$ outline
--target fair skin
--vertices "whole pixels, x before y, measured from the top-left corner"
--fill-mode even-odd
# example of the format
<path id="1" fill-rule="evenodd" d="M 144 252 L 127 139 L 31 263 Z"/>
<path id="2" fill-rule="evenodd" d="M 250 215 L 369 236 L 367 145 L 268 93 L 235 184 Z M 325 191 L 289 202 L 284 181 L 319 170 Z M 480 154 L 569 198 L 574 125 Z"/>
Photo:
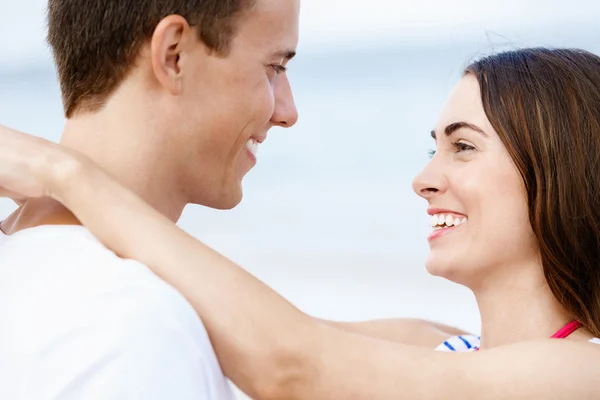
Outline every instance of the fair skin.
<path id="1" fill-rule="evenodd" d="M 50 196 L 64 203 L 108 246 L 122 256 L 141 260 L 185 294 L 205 323 L 225 374 L 249 395 L 258 399 L 316 399 L 345 398 L 444 399 L 471 398 L 496 400 L 503 399 L 589 399 L 598 396 L 600 373 L 596 367 L 600 347 L 585 342 L 590 337 L 584 330 L 566 340 L 547 340 L 564 315 L 541 311 L 547 299 L 535 299 L 545 294 L 535 288 L 545 283 L 533 279 L 518 283 L 524 287 L 532 281 L 531 293 L 524 304 L 534 315 L 511 314 L 511 324 L 499 327 L 484 315 L 484 328 L 493 338 L 480 353 L 447 354 L 348 332 L 308 317 L 238 266 L 188 235 L 130 191 L 124 189 L 85 158 L 46 142 L 5 130 L 0 144 L 12 151 L 2 155 L 0 166 L 0 187 L 21 197 Z M 479 267 L 464 248 L 479 241 L 486 247 L 484 223 L 498 224 L 498 231 L 491 232 L 495 240 L 512 240 L 502 234 L 502 218 L 509 218 L 507 234 L 527 236 L 528 226 L 519 222 L 519 211 L 523 204 L 513 166 L 502 147 L 497 145 L 497 134 L 486 125 L 472 78 L 466 77 L 459 83 L 436 127 L 437 153 L 431 163 L 415 181 L 415 190 L 433 207 L 451 207 L 469 219 L 466 223 L 430 241 L 432 251 L 426 267 L 434 273 L 448 275 L 478 291 L 479 304 L 496 299 L 487 288 L 487 280 L 498 279 L 500 289 L 507 285 L 499 278 L 515 272 L 517 268 L 533 268 L 535 258 L 530 260 L 530 243 L 526 243 L 509 254 L 488 252 L 489 261 Z M 507 179 L 505 197 L 515 217 L 493 212 L 496 193 L 482 182 L 481 190 L 468 184 L 487 166 L 502 171 L 502 177 Z M 495 309 L 482 307 L 481 313 L 497 312 L 506 316 L 525 289 L 506 290 Z M 479 124 L 490 142 L 480 141 L 478 133 L 464 128 L 447 137 L 444 132 L 447 126 L 460 121 Z M 98 205 L 111 206 L 111 212 L 97 213 Z M 44 161 L 31 158 L 33 153 L 46 155 Z M 453 179 L 454 173 L 460 170 L 464 180 Z M 453 147 L 458 140 L 472 147 Z M 508 325 L 508 339 L 500 339 Z M 538 326 L 532 324 L 532 319 L 543 323 Z"/>
<path id="2" fill-rule="evenodd" d="M 172 221 L 177 221 L 186 205 L 192 203 L 220 209 L 230 209 L 242 200 L 242 179 L 256 163 L 256 157 L 248 146 L 249 140 L 264 141 L 272 127 L 292 127 L 299 118 L 285 68 L 293 56 L 298 43 L 300 1 L 259 0 L 251 12 L 240 21 L 237 34 L 232 41 L 229 53 L 224 57 L 211 53 L 184 19 L 176 15 L 166 17 L 158 24 L 150 41 L 143 49 L 132 72 L 99 112 L 91 114 L 77 114 L 66 122 L 60 144 L 86 156 Z M 450 327 L 409 319 L 344 324 L 331 322 L 335 327 L 431 348 L 460 331 Z M 18 210 L 0 223 L 0 229 L 7 234 L 41 225 L 79 224 L 78 218 L 50 197 L 26 200 Z"/>
<path id="3" fill-rule="evenodd" d="M 539 259 L 537 245 L 530 225 L 523 182 L 500 138 L 494 130 L 484 112 L 477 80 L 468 74 L 454 90 L 432 134 L 435 139 L 436 151 L 431 161 L 414 180 L 413 189 L 428 202 L 430 213 L 448 215 L 465 223 L 448 229 L 434 230 L 435 235 L 429 237 L 430 252 L 426 265 L 429 272 L 466 286 L 473 291 L 478 304 L 482 320 L 482 348 L 489 348 L 551 335 L 571 320 L 554 297 L 546 284 Z M 587 334 L 581 329 L 574 335 L 583 337 Z"/>
<path id="4" fill-rule="evenodd" d="M 299 1 L 260 0 L 248 14 L 240 20 L 237 35 L 232 41 L 229 53 L 222 57 L 206 47 L 184 18 L 174 15 L 164 18 L 157 26 L 152 37 L 142 50 L 135 67 L 99 113 L 77 114 L 66 122 L 60 144 L 84 154 L 170 219 L 176 222 L 187 204 L 197 204 L 220 209 L 230 209 L 242 200 L 242 178 L 256 165 L 256 156 L 251 153 L 248 141 L 263 142 L 272 127 L 291 127 L 297 122 L 298 116 L 285 67 L 294 54 L 298 41 Z M 52 201 L 36 200 L 29 203 L 2 224 L 3 231 L 10 233 L 41 224 L 71 224 L 76 222 L 72 215 Z"/>

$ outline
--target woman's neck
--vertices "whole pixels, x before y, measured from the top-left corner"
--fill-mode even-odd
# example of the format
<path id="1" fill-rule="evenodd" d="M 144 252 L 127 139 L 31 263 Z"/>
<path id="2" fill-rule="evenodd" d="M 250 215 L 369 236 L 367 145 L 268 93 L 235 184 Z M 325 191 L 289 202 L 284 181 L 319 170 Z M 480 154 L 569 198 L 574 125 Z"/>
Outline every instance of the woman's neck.
<path id="1" fill-rule="evenodd" d="M 474 292 L 480 311 L 482 324 L 481 337 L 481 348 L 490 348 L 530 340 L 548 338 L 565 325 L 571 321 L 568 314 L 555 298 L 547 284 L 540 267 L 525 266 L 521 268 L 510 268 L 520 272 L 503 279 L 497 276 L 489 280 L 489 284 L 484 284 Z"/>

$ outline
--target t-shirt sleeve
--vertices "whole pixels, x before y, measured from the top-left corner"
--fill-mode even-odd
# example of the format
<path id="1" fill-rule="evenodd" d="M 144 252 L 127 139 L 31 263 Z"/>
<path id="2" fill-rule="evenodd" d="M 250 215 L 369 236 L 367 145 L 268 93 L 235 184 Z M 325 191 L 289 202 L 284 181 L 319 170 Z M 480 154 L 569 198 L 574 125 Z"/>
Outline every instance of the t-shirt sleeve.
<path id="1" fill-rule="evenodd" d="M 222 374 L 205 330 L 185 300 L 163 288 L 148 287 L 130 288 L 124 287 L 102 295 L 74 311 L 64 329 L 49 340 L 31 361 L 33 375 L 29 381 L 26 398 L 54 400 L 97 399 L 125 400 L 192 399 L 215 399 L 228 398 L 229 388 Z"/>

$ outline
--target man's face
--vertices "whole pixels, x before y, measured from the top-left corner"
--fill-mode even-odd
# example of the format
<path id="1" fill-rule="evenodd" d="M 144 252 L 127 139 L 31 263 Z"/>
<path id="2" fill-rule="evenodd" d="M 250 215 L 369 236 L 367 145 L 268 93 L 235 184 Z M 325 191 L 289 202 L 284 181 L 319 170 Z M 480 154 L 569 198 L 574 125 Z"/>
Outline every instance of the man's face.
<path id="1" fill-rule="evenodd" d="M 177 166 L 175 178 L 187 202 L 222 209 L 234 208 L 242 199 L 242 179 L 256 163 L 256 150 L 267 137 L 267 133 L 272 126 L 291 127 L 296 123 L 298 116 L 285 68 L 286 64 L 294 54 L 298 41 L 300 0 L 257 0 L 255 7 L 239 20 L 237 34 L 231 42 L 230 52 L 224 58 L 215 54 L 208 55 L 206 47 L 198 40 L 197 50 L 188 54 L 183 67 L 189 69 L 182 93 L 177 99 L 172 121 L 174 128 L 169 139 L 169 157 L 176 157 L 169 162 Z"/>

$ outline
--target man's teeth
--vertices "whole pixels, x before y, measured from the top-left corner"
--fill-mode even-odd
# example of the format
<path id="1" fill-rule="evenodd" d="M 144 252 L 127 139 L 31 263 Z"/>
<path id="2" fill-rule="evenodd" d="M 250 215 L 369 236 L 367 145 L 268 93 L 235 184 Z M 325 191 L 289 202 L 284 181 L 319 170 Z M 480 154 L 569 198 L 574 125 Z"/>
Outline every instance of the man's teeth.
<path id="1" fill-rule="evenodd" d="M 255 157 L 258 151 L 259 142 L 256 140 L 252 138 L 251 138 L 247 141 L 246 146 L 246 147 Z"/>
<path id="2" fill-rule="evenodd" d="M 456 216 L 449 214 L 435 214 L 430 217 L 430 224 L 434 229 L 438 229 L 445 228 L 462 225 L 467 222 L 467 218 L 465 217 L 460 218 Z"/>

